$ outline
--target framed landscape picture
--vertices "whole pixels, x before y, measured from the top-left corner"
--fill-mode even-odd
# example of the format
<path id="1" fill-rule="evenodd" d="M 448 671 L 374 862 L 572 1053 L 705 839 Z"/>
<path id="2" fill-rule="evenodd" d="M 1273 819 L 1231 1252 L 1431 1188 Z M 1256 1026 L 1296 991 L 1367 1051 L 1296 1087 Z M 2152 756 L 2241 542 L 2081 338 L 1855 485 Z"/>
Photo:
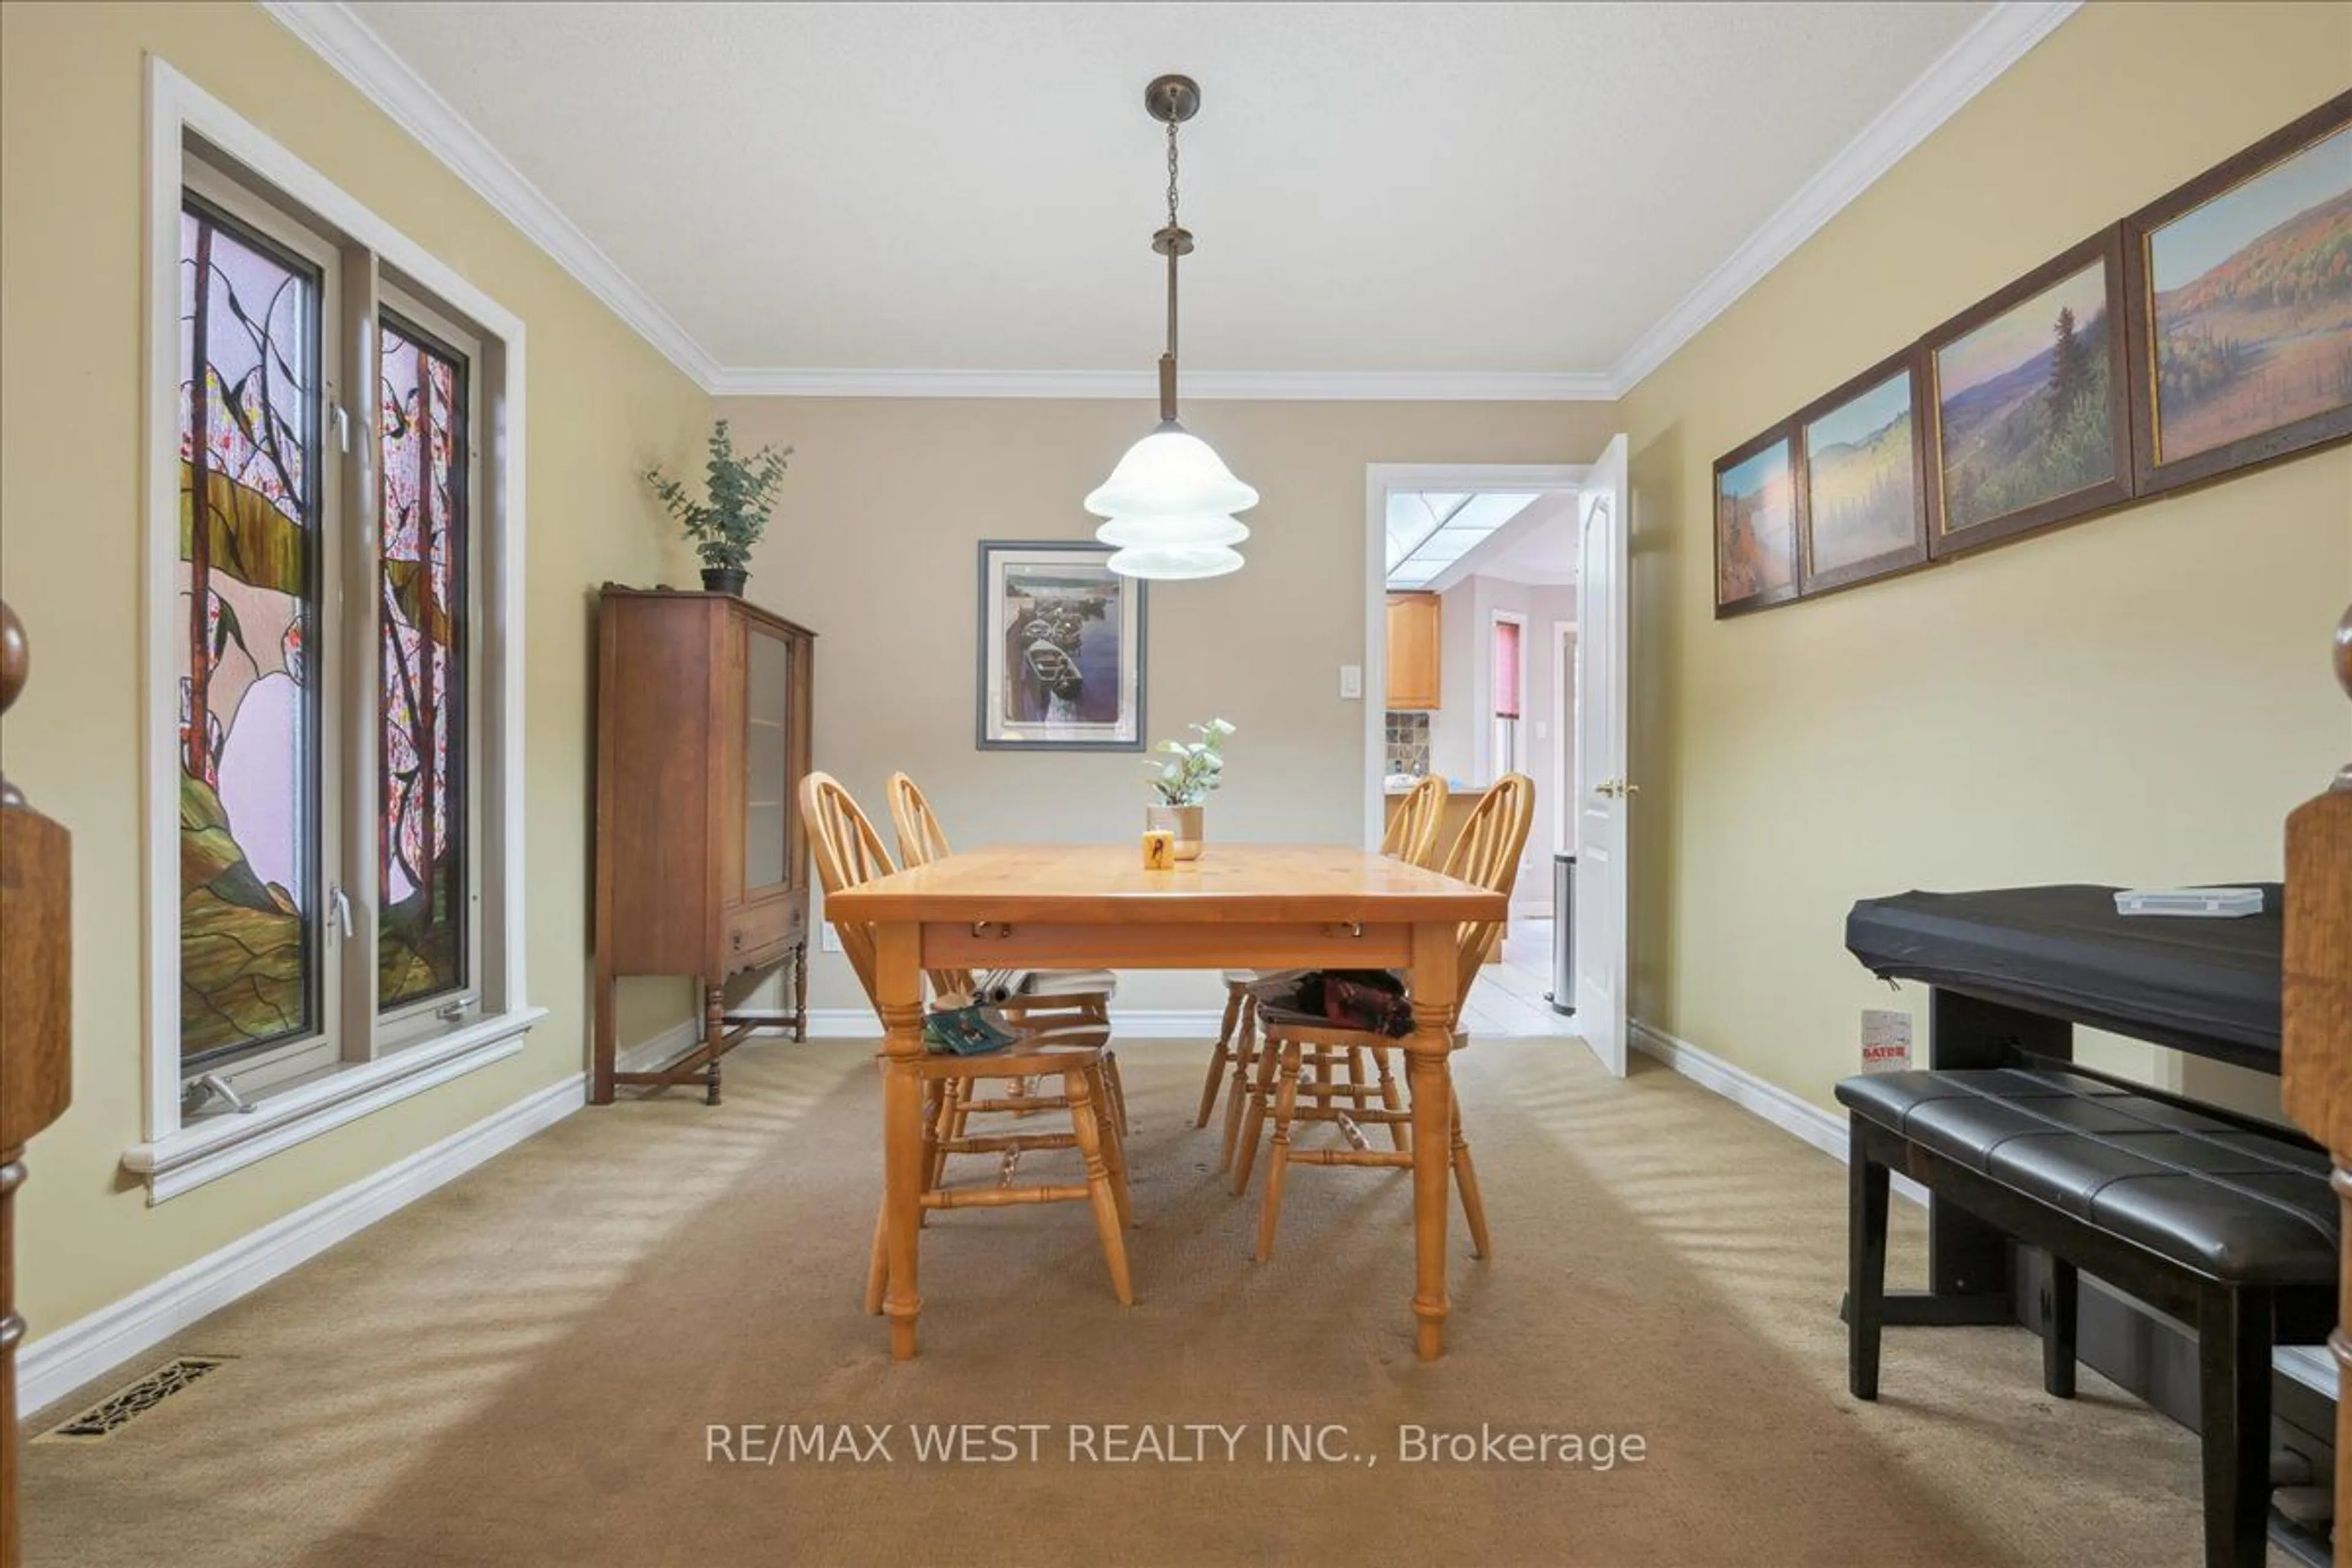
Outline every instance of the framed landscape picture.
<path id="1" fill-rule="evenodd" d="M 1798 594 L 1794 439 L 1791 426 L 1782 425 L 1718 458 L 1714 468 L 1717 617 L 1721 618 L 1793 600 Z"/>
<path id="2" fill-rule="evenodd" d="M 2133 495 L 2130 437 L 2126 413 L 2121 226 L 2116 226 L 2056 258 L 1931 333 L 1922 344 L 1930 555 L 1940 559 L 2115 505 Z"/>
<path id="3" fill-rule="evenodd" d="M 2352 435 L 2352 93 L 2346 93 L 2152 205 L 2125 224 L 2137 489 L 2146 493 L 2195 482 Z"/>
<path id="4" fill-rule="evenodd" d="M 1111 573 L 1107 563 L 1112 547 L 1089 542 L 982 541 L 979 548 L 977 744 L 981 749 L 1132 751 L 1144 749 L 1145 584 Z"/>
<path id="5" fill-rule="evenodd" d="M 1922 565 L 1927 559 L 1927 511 L 1914 355 L 1907 349 L 1830 393 L 1795 416 L 1798 465 L 1799 566 L 1801 591 L 1809 595 Z"/>

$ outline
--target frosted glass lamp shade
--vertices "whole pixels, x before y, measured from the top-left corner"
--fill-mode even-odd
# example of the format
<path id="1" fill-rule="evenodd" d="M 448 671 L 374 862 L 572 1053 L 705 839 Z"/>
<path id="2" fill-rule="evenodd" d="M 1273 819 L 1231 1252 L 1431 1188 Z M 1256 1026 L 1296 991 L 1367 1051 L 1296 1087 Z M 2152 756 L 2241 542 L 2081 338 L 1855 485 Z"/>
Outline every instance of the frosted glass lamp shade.
<path id="1" fill-rule="evenodd" d="M 1257 504 L 1258 492 L 1235 478 L 1206 443 L 1171 423 L 1134 444 L 1104 484 L 1085 499 L 1086 509 L 1106 520 L 1096 531 L 1099 541 L 1118 547 L 1109 564 L 1126 575 L 1151 578 L 1212 577 L 1239 568 L 1244 559 L 1230 547 L 1248 537 L 1249 530 L 1232 514 Z"/>
<path id="2" fill-rule="evenodd" d="M 1130 447 L 1105 483 L 1085 499 L 1085 509 L 1104 518 L 1232 514 L 1256 505 L 1260 498 L 1254 489 L 1236 479 L 1209 445 L 1173 424 L 1162 426 Z"/>
<path id="3" fill-rule="evenodd" d="M 1160 546 L 1122 548 L 1112 552 L 1107 563 L 1111 571 L 1125 576 L 1156 580 L 1178 580 L 1213 577 L 1240 569 L 1245 563 L 1243 555 L 1224 545 L 1201 546 Z"/>

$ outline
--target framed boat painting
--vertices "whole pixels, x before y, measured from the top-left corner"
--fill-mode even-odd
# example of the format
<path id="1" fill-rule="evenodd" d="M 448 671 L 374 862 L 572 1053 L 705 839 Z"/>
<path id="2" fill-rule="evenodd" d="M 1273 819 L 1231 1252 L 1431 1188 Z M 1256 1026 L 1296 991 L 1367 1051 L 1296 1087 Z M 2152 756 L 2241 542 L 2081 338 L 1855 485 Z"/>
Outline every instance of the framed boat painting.
<path id="1" fill-rule="evenodd" d="M 1796 416 L 1799 512 L 1799 571 L 1801 594 L 1809 595 L 1900 572 L 1927 563 L 1927 513 L 1914 353 L 1906 349 L 1821 398 Z"/>
<path id="2" fill-rule="evenodd" d="M 1927 433 L 1927 469 L 1930 555 L 1940 560 L 2114 506 L 2134 494 L 2126 401 L 2121 225 L 2116 225 L 2056 258 L 1928 334 L 1921 349 Z"/>
<path id="3" fill-rule="evenodd" d="M 2352 436 L 2352 93 L 2347 91 L 2148 206 L 2125 223 L 2135 461 L 2140 494 L 2191 484 Z"/>
<path id="4" fill-rule="evenodd" d="M 1781 424 L 1718 458 L 1714 467 L 1717 619 L 1745 614 L 1795 599 L 1798 593 L 1794 425 Z"/>
<path id="5" fill-rule="evenodd" d="M 1111 547 L 1090 542 L 984 541 L 979 546 L 977 746 L 984 750 L 1140 752 L 1144 746 L 1146 584 L 1109 571 Z"/>

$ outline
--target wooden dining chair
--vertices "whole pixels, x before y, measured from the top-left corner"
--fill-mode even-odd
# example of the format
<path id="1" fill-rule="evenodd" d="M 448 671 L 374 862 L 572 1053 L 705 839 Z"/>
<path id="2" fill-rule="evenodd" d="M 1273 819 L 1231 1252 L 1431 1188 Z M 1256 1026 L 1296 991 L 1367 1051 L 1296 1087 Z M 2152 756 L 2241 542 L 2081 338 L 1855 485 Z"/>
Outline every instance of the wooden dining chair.
<path id="1" fill-rule="evenodd" d="M 1001 1052 L 976 1056 L 927 1053 L 918 1064 L 926 1089 L 923 1212 L 1046 1202 L 1086 1202 L 1091 1205 L 1115 1292 L 1124 1305 L 1135 1300 L 1121 1231 L 1131 1222 L 1122 1133 L 1113 1114 L 1104 1064 L 1108 1030 L 1102 1023 L 1063 1013 L 1048 1023 L 1038 1014 L 1019 1016 L 1019 1037 Z M 812 771 L 801 783 L 802 801 L 822 886 L 828 897 L 892 873 L 896 868 L 869 820 L 844 787 L 829 774 Z M 1076 1149 L 1084 1163 L 1084 1182 L 1012 1184 L 1010 1161 L 1027 1152 Z M 977 1112 L 1066 1110 L 1069 1131 L 969 1134 L 963 1119 Z M 833 921 L 843 949 L 878 1013 L 876 929 L 870 922 Z M 996 1154 L 1003 1173 L 989 1185 L 950 1186 L 946 1163 L 958 1154 Z M 877 1217 L 866 1293 L 867 1312 L 881 1312 L 887 1278 L 884 1215 Z M 984 1085 L 1024 1079 L 1059 1080 L 1060 1092 L 1012 1099 L 978 1093 Z"/>
<path id="2" fill-rule="evenodd" d="M 1288 1168 L 1293 1164 L 1410 1167 L 1410 1110 L 1400 1106 L 1368 1104 L 1360 1086 L 1332 1080 L 1332 1064 L 1344 1053 L 1366 1051 L 1381 1058 L 1383 1081 L 1392 1079 L 1388 1060 L 1401 1046 L 1396 1037 L 1331 1023 L 1318 1016 L 1286 1010 L 1267 994 L 1260 996 L 1257 1016 L 1263 1045 L 1239 1151 L 1242 1188 L 1265 1121 L 1275 1122 L 1255 1253 L 1260 1262 L 1271 1256 Z M 1531 825 L 1535 796 L 1533 782 L 1515 773 L 1499 781 L 1470 816 L 1442 868 L 1447 875 L 1507 895 L 1511 891 Z M 1482 1200 L 1463 1126 L 1457 1093 L 1451 1120 L 1451 1163 L 1476 1257 L 1486 1258 L 1492 1249 Z M 1465 988 L 1501 935 L 1503 921 L 1464 921 L 1459 930 L 1455 972 Z M 1344 1148 L 1297 1148 L 1295 1132 L 1299 1122 L 1334 1124 L 1343 1132 Z M 1359 1122 L 1385 1123 L 1394 1131 L 1396 1148 L 1373 1150 L 1356 1127 Z"/>
<path id="3" fill-rule="evenodd" d="M 1084 1021 L 1108 1026 L 1108 1004 L 1116 993 L 1117 976 L 1108 970 L 1063 971 L 1017 971 L 984 977 L 968 970 L 928 972 L 936 994 L 961 994 L 1004 1010 L 1015 1021 L 1044 1025 Z M 946 834 L 923 792 L 907 773 L 897 771 L 886 783 L 886 796 L 898 846 L 900 866 L 909 868 L 929 864 L 952 854 Z M 1123 1135 L 1130 1131 L 1116 1053 L 1105 1048 L 1105 1079 L 1110 1091 L 1109 1108 Z M 1009 1087 L 1011 1098 L 1027 1096 L 1030 1085 L 1018 1080 Z"/>
<path id="4" fill-rule="evenodd" d="M 1226 1170 L 1232 1163 L 1253 1074 L 1260 1061 L 1255 1017 L 1256 1001 L 1250 988 L 1264 977 L 1255 970 L 1228 970 L 1223 974 L 1229 992 L 1199 1106 L 1195 1128 L 1205 1127 L 1230 1068 L 1223 1136 L 1217 1171 Z M 1400 802 L 1386 826 L 1381 853 L 1428 868 L 1438 852 L 1441 826 L 1449 793 L 1444 778 L 1430 774 L 1418 781 Z M 1364 1084 L 1366 1066 L 1363 1053 L 1350 1053 L 1346 1061 L 1351 1081 Z M 1392 1075 L 1381 1087 L 1383 1102 L 1391 1109 L 1400 1105 Z M 1397 1131 L 1395 1147 L 1403 1148 L 1402 1132 Z"/>

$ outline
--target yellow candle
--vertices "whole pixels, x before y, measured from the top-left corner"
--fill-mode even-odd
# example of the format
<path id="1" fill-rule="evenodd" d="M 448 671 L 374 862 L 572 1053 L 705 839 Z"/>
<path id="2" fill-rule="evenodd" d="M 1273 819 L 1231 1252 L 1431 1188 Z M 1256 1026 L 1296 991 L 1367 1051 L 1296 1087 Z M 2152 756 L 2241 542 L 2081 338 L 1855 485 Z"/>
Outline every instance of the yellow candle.
<path id="1" fill-rule="evenodd" d="M 1167 870 L 1175 868 L 1174 834 L 1167 830 L 1147 830 L 1142 834 L 1143 863 L 1147 870 Z"/>

